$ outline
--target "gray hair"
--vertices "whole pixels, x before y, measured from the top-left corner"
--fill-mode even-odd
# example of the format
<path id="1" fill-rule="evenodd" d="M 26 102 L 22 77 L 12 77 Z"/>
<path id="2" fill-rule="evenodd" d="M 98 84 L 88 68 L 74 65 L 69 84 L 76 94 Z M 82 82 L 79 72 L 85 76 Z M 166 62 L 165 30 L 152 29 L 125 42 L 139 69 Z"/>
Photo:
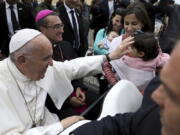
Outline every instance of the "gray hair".
<path id="1" fill-rule="evenodd" d="M 31 39 L 29 42 L 28 42 L 23 46 L 14 52 L 9 55 L 10 59 L 15 63 L 17 60 L 18 56 L 22 56 L 23 55 L 27 58 L 31 58 L 32 56 L 31 51 L 32 53 L 33 46 L 32 48 L 32 43 L 30 41 L 32 41 Z"/>

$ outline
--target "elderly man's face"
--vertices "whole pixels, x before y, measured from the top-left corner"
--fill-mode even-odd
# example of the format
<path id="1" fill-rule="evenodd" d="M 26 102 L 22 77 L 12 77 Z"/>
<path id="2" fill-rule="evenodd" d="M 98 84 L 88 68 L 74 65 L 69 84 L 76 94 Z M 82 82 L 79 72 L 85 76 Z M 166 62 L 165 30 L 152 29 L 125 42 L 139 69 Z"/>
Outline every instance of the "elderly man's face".
<path id="1" fill-rule="evenodd" d="M 76 6 L 79 2 L 79 0 L 65 0 L 66 5 L 70 8 L 76 8 Z"/>
<path id="2" fill-rule="evenodd" d="M 63 29 L 63 25 L 62 22 L 58 16 L 49 16 L 46 18 L 47 24 L 47 26 L 45 27 L 40 27 L 41 32 L 46 35 L 49 40 L 53 43 L 57 43 L 61 41 L 62 39 L 62 35 L 64 31 Z"/>
<path id="3" fill-rule="evenodd" d="M 160 111 L 162 127 L 162 135 L 180 135 L 180 62 L 179 64 L 180 58 L 180 42 L 177 44 L 179 44 L 175 49 L 172 54 L 170 61 L 166 64 L 161 73 L 161 80 L 162 84 L 160 86 L 152 95 L 153 100 L 160 106 L 161 111 Z"/>
<path id="4" fill-rule="evenodd" d="M 48 67 L 48 66 L 52 66 L 52 56 L 53 52 L 52 50 L 52 46 L 50 42 L 44 35 L 40 35 L 30 42 L 30 45 L 31 43 L 33 47 L 32 52 L 28 52 L 30 53 L 30 55 L 26 57 L 25 62 L 23 64 L 23 68 L 25 76 L 26 76 L 30 79 L 34 81 L 40 80 L 40 79 L 44 78 L 46 71 Z"/>

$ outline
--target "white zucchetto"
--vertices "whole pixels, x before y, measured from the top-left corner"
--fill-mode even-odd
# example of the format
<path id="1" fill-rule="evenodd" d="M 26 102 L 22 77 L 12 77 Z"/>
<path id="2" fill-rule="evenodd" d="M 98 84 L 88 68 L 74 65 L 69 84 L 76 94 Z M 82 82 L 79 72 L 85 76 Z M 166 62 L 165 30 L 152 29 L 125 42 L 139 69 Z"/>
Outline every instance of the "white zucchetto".
<path id="1" fill-rule="evenodd" d="M 14 52 L 25 45 L 26 43 L 33 39 L 37 36 L 41 34 L 42 33 L 37 30 L 33 29 L 20 29 L 22 30 L 18 30 L 17 33 L 15 33 L 12 37 L 10 41 L 9 48 L 9 52 L 12 53 Z"/>

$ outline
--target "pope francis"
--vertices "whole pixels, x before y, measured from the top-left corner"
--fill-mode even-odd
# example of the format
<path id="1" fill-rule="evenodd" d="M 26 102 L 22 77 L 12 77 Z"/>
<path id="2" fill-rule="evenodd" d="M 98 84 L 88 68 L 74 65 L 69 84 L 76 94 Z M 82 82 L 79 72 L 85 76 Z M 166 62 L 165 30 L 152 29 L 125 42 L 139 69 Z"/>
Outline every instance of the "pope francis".
<path id="1" fill-rule="evenodd" d="M 128 52 L 128 46 L 134 42 L 132 37 L 125 39 L 119 46 L 116 50 L 107 55 L 95 56 L 91 56 L 82 58 L 78 58 L 70 61 L 61 62 L 53 61 L 52 58 L 52 46 L 49 40 L 40 32 L 36 30 L 30 29 L 22 29 L 17 32 L 11 39 L 9 47 L 10 51 L 10 56 L 2 61 L 0 63 L 0 119 L 1 117 L 0 126 L 0 135 L 55 135 L 62 131 L 65 128 L 78 121 L 84 118 L 80 116 L 75 116 L 69 117 L 60 121 L 57 116 L 49 112 L 45 106 L 45 100 L 48 92 L 51 97 L 57 108 L 60 109 L 63 103 L 68 96 L 72 93 L 73 89 L 71 85 L 71 80 L 83 77 L 87 75 L 91 75 L 96 74 L 102 72 L 101 65 L 105 60 L 112 60 L 117 59 Z"/>

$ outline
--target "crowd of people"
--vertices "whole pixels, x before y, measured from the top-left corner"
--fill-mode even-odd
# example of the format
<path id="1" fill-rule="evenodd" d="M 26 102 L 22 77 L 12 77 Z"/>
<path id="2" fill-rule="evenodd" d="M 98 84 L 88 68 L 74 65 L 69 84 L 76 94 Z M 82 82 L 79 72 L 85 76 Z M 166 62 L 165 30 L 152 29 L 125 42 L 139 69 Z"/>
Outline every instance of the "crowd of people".
<path id="1" fill-rule="evenodd" d="M 180 122 L 180 94 L 179 87 L 180 83 L 179 66 L 178 59 L 180 59 L 180 30 L 179 25 L 180 17 L 179 13 L 180 9 L 180 5 L 173 0 L 139 0 L 135 1 L 127 0 L 93 0 L 90 6 L 86 4 L 84 0 L 59 0 L 56 5 L 52 5 L 52 0 L 45 0 L 40 3 L 34 0 L 2 0 L 0 3 L 0 97 L 0 115 L 1 119 L 0 126 L 0 135 L 12 135 L 16 134 L 29 135 L 57 135 L 65 129 L 75 123 L 85 119 L 80 114 L 88 108 L 91 104 L 97 100 L 100 95 L 89 88 L 83 82 L 83 78 L 87 76 L 98 76 L 99 82 L 103 86 L 111 83 L 107 81 L 101 82 L 100 77 L 110 80 L 113 75 L 114 84 L 122 79 L 132 82 L 143 95 L 142 105 L 136 112 L 118 113 L 114 116 L 108 116 L 100 120 L 96 121 L 93 115 L 97 115 L 97 110 L 90 114 L 93 121 L 83 125 L 74 130 L 69 134 L 76 135 L 145 135 L 179 135 L 180 131 L 179 126 Z M 86 56 L 87 51 L 90 47 L 88 39 L 89 28 L 94 30 L 94 43 L 92 49 L 93 56 Z M 157 20 L 161 23 L 158 34 L 155 26 Z M 108 74 L 104 68 L 104 63 L 108 63 Z M 103 89 L 106 87 L 102 87 L 98 89 Z"/>

